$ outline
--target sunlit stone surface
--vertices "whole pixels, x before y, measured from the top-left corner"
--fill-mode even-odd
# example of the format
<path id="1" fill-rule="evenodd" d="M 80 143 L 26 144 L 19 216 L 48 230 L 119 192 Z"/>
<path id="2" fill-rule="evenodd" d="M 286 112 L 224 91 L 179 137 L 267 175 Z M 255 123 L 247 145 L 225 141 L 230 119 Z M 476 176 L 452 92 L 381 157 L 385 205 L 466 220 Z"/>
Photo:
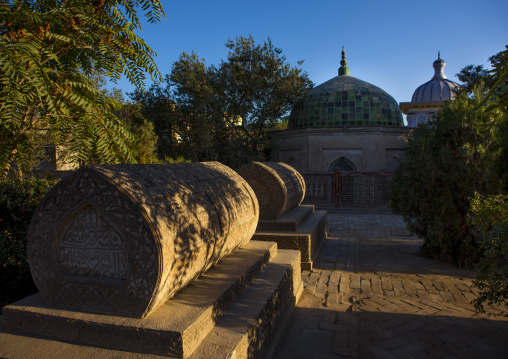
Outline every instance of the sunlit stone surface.
<path id="1" fill-rule="evenodd" d="M 247 181 L 254 191 L 258 199 L 260 210 L 260 219 L 277 219 L 290 211 L 299 205 L 302 201 L 305 195 L 305 183 L 302 176 L 295 169 L 288 165 L 283 163 L 265 162 L 251 162 L 238 170 L 238 173 Z"/>
<path id="2" fill-rule="evenodd" d="M 46 304 L 98 313 L 144 318 L 191 281 L 227 255 L 248 242 L 254 233 L 259 217 L 258 203 L 253 191 L 244 179 L 229 168 L 218 162 L 160 165 L 98 165 L 86 166 L 60 182 L 41 202 L 32 220 L 28 240 L 28 254 L 33 278 Z"/>

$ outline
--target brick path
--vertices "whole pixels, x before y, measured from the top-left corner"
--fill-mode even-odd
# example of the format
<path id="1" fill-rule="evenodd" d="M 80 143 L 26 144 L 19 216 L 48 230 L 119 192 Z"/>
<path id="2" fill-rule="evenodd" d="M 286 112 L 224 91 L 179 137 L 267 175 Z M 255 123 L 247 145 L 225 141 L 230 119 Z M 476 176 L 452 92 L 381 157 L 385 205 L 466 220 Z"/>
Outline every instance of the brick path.
<path id="1" fill-rule="evenodd" d="M 448 264 L 418 256 L 417 252 L 422 242 L 407 231 L 401 217 L 389 214 L 351 214 L 329 213 L 328 221 L 329 233 L 312 271 L 302 271 L 305 290 L 288 326 L 286 334 L 277 347 L 273 358 L 317 358 L 321 359 L 342 358 L 508 358 L 508 318 L 487 316 L 476 313 L 470 302 L 476 297 L 477 289 L 471 286 L 474 273 Z"/>

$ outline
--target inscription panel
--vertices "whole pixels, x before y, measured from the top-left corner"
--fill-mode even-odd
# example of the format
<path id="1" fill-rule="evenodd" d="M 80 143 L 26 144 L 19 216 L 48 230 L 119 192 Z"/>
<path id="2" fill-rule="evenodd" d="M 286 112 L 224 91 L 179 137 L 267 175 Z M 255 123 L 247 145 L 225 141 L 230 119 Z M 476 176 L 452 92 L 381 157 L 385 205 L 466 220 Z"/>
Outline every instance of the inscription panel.
<path id="1" fill-rule="evenodd" d="M 65 220 L 59 235 L 57 252 L 61 271 L 64 276 L 70 279 L 75 277 L 76 279 L 115 283 L 122 282 L 129 276 L 129 250 L 128 245 L 114 225 L 103 213 L 90 204 L 86 204 L 70 215 L 68 221 Z"/>

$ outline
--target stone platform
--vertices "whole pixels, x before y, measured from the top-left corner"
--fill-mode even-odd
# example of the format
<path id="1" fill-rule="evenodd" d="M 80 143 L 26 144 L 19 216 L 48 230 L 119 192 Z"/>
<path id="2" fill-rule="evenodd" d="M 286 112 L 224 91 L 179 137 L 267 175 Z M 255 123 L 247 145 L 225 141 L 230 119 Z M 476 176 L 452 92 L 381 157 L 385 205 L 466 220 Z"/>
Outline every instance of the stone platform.
<path id="1" fill-rule="evenodd" d="M 52 358 L 56 355 L 60 358 L 119 357 L 227 358 L 257 358 L 272 350 L 283 327 L 302 292 L 300 269 L 300 253 L 293 250 L 277 250 L 277 245 L 272 242 L 252 241 L 223 260 L 169 300 L 148 317 L 143 319 L 88 313 L 81 311 L 55 308 L 45 305 L 38 294 L 3 308 L 3 326 L 0 331 L 0 358 Z"/>
<path id="2" fill-rule="evenodd" d="M 259 220 L 253 239 L 261 241 L 272 241 L 276 242 L 279 248 L 299 250 L 301 253 L 301 266 L 302 270 L 312 270 L 313 262 L 317 255 L 320 245 L 326 237 L 327 215 L 327 211 L 323 210 L 314 211 L 314 206 L 310 205 L 300 205 L 295 208 L 278 219 L 270 220 Z"/>

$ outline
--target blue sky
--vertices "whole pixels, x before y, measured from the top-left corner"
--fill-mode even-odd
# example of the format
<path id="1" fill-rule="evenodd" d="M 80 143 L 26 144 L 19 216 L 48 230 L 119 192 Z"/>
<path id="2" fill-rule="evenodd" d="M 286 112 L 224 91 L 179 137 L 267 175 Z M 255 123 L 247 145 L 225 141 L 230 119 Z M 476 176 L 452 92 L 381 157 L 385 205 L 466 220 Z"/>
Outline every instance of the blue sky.
<path id="1" fill-rule="evenodd" d="M 207 65 L 216 64 L 227 57 L 227 49 L 224 45 L 229 38 L 252 35 L 258 44 L 270 37 L 274 45 L 282 49 L 289 63 L 297 67 L 297 60 L 305 60 L 301 68 L 307 72 L 314 83 L 318 85 L 337 75 L 342 44 L 345 48 L 349 67 L 353 76 L 376 85 L 389 93 L 399 102 L 409 101 L 415 89 L 433 76 L 432 64 L 439 50 L 446 63 L 445 73 L 450 80 L 457 81 L 455 74 L 469 64 L 489 66 L 488 57 L 504 49 L 504 45 L 508 45 L 508 0 L 471 1 L 467 0 L 418 0 L 362 0 L 340 1 L 260 0 L 256 1 L 234 0 L 191 0 L 169 1 L 161 0 L 168 18 L 154 25 L 146 23 L 140 34 L 157 54 L 155 60 L 160 72 L 164 75 L 170 73 L 172 65 L 183 51 L 189 52 L 193 51 L 206 60 Z M 125 80 L 120 80 L 117 86 L 125 92 L 132 91 L 133 87 Z M 148 78 L 147 86 L 152 82 Z"/>

